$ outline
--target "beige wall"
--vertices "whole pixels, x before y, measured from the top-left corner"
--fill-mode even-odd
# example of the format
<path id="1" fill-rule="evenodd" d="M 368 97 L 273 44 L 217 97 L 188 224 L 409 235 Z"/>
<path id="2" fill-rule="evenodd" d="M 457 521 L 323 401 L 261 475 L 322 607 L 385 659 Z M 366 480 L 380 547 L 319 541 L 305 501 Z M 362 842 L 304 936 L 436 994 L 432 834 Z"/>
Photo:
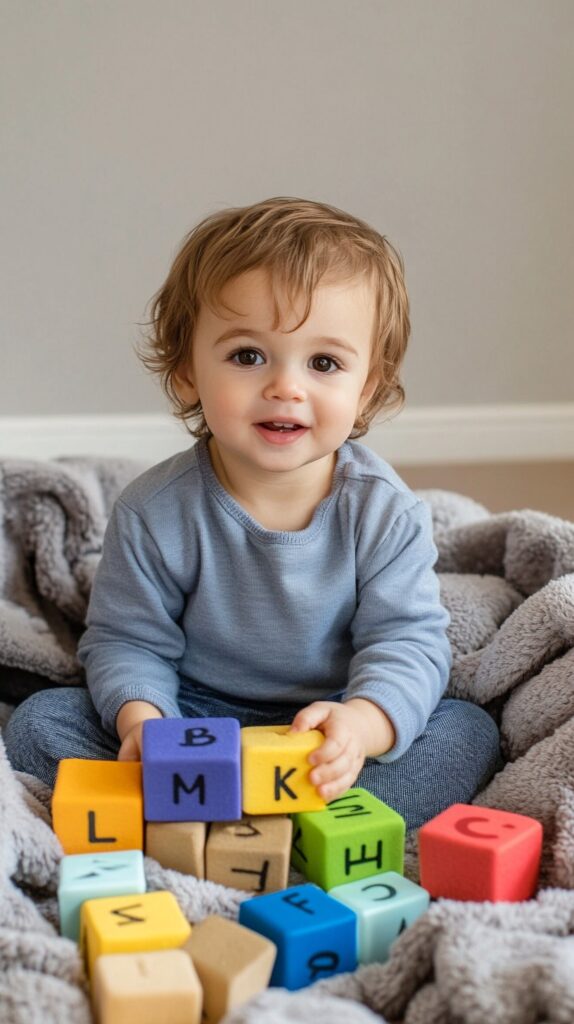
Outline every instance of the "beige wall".
<path id="1" fill-rule="evenodd" d="M 574 206 L 574 147 L 572 130 L 574 7 L 572 0 L 140 0 L 1 0 L 2 169 L 0 414 L 143 412 L 163 409 L 162 394 L 140 368 L 131 350 L 148 300 L 163 279 L 177 244 L 195 221 L 214 210 L 283 194 L 323 199 L 368 219 L 403 251 L 412 303 L 413 335 L 405 374 L 412 405 L 572 401 L 574 375 L 572 210 Z"/>

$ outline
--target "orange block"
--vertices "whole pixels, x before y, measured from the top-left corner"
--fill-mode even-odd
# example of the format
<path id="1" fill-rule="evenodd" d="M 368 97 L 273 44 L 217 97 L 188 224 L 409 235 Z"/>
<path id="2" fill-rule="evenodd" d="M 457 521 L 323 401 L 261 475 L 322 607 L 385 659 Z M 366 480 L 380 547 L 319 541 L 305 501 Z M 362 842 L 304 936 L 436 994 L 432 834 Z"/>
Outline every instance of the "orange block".
<path id="1" fill-rule="evenodd" d="M 143 849 L 143 793 L 140 763 L 75 759 L 63 759 L 59 765 L 52 801 L 52 816 L 53 826 L 66 854 L 74 854 Z"/>
<path id="2" fill-rule="evenodd" d="M 441 897 L 469 901 L 522 901 L 531 898 L 536 891 L 541 859 L 543 831 L 541 823 L 530 817 L 498 809 L 462 804 L 454 804 L 420 828 L 418 835 L 421 886 L 435 898 Z"/>

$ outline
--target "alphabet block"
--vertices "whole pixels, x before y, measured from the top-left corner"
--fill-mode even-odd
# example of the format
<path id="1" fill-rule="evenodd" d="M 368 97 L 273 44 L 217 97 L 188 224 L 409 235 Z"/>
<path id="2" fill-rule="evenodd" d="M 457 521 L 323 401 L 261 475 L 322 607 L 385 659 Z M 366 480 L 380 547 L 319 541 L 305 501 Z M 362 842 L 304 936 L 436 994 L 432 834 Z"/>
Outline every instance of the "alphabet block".
<path id="1" fill-rule="evenodd" d="M 341 902 L 333 899 L 312 883 L 252 898 L 240 904 L 239 922 L 271 939 L 277 947 L 277 957 L 270 981 L 271 986 L 283 986 L 290 990 L 300 989 L 322 978 L 342 972 L 353 971 L 357 965 L 357 918 L 355 913 Z"/>
<path id="2" fill-rule="evenodd" d="M 294 829 L 291 864 L 309 880 L 327 890 L 351 881 L 389 870 L 403 874 L 405 827 L 404 819 L 395 811 L 364 789 L 356 788 L 347 791 L 342 797 L 330 802 L 324 810 L 316 813 L 299 812 L 293 815 Z"/>
<path id="3" fill-rule="evenodd" d="M 136 896 L 127 895 L 89 900 L 83 903 L 81 911 L 80 944 L 88 972 L 91 977 L 96 958 L 105 953 L 121 953 L 150 951 L 180 947 L 189 937 L 191 929 L 171 892 L 157 891 Z"/>
<path id="4" fill-rule="evenodd" d="M 80 933 L 80 912 L 82 903 L 88 899 L 146 892 L 142 850 L 128 850 L 98 854 L 84 854 L 64 856 L 60 862 L 59 872 L 58 898 L 60 917 L 61 935 L 78 942 Z"/>
<path id="5" fill-rule="evenodd" d="M 53 827 L 66 854 L 76 854 L 143 849 L 143 800 L 140 763 L 76 759 L 63 759 L 59 764 L 52 800 L 52 815 Z"/>
<path id="6" fill-rule="evenodd" d="M 245 1002 L 267 987 L 276 955 L 276 947 L 271 941 L 239 924 L 216 915 L 211 915 L 194 926 L 192 933 L 183 948 L 191 958 L 203 988 L 203 1013 L 202 1024 L 216 1024 L 229 1010 Z"/>
<path id="7" fill-rule="evenodd" d="M 323 743 L 324 735 L 318 730 L 312 730 L 302 733 L 289 734 L 290 725 L 244 727 L 241 731 L 243 786 L 243 809 L 246 814 L 282 814 L 296 810 L 307 811 L 325 808 L 325 803 L 309 780 L 310 766 L 307 759 L 309 754 Z"/>
<path id="8" fill-rule="evenodd" d="M 542 850 L 543 829 L 541 823 L 527 816 L 498 809 L 462 804 L 454 804 L 420 828 L 418 835 L 421 883 L 431 896 L 474 901 L 522 901 L 531 898 L 536 890 Z"/>
<path id="9" fill-rule="evenodd" d="M 428 909 L 430 898 L 428 892 L 396 872 L 390 871 L 335 887 L 328 892 L 330 896 L 341 901 L 354 910 L 358 918 L 358 959 L 361 964 L 386 961 L 391 945 L 402 931 Z"/>
<path id="10" fill-rule="evenodd" d="M 145 833 L 145 853 L 157 860 L 163 867 L 189 874 L 201 879 L 205 878 L 205 848 L 207 827 L 205 822 L 147 822 Z"/>
<path id="11" fill-rule="evenodd" d="M 285 816 L 256 816 L 236 822 L 215 823 L 211 826 L 206 846 L 206 877 L 214 882 L 259 894 L 286 888 L 288 878 L 292 832 L 292 821 Z"/>
<path id="12" fill-rule="evenodd" d="M 145 721 L 143 728 L 142 753 L 145 821 L 206 821 L 233 820 L 241 817 L 241 786 L 240 727 L 236 718 L 217 718 L 157 719 Z"/>
<path id="13" fill-rule="evenodd" d="M 182 949 L 149 952 L 108 954 L 100 956 L 95 963 L 92 981 L 92 995 L 94 1011 L 98 1024 L 158 1024 L 162 1021 L 167 1021 L 171 1024 L 200 1024 L 202 1001 L 201 985 L 189 956 Z"/>

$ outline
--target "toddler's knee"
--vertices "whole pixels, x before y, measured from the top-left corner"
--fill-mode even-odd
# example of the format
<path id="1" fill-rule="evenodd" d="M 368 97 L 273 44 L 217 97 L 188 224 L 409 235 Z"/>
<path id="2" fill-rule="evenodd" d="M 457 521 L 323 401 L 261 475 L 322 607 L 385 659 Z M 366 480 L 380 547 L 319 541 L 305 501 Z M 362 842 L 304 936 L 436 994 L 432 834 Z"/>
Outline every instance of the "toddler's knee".
<path id="1" fill-rule="evenodd" d="M 42 690 L 30 696 L 13 711 L 4 730 L 3 736 L 9 760 L 15 769 L 23 771 L 29 771 L 30 752 L 38 746 L 38 739 L 45 735 L 50 708 L 49 690 Z"/>
<path id="2" fill-rule="evenodd" d="M 78 688 L 58 687 L 39 691 L 29 697 L 15 709 L 9 719 L 4 732 L 4 737 L 7 755 L 13 767 L 17 770 L 36 775 L 49 785 L 53 785 L 56 767 L 61 754 L 60 747 L 61 729 L 74 719 L 74 713 L 82 702 L 81 692 Z"/>
<path id="3" fill-rule="evenodd" d="M 453 700 L 445 702 L 451 705 L 447 713 L 451 720 L 451 735 L 459 752 L 466 751 L 470 760 L 474 763 L 474 767 L 481 789 L 502 764 L 500 750 L 500 737 L 498 728 L 492 717 L 480 706 L 464 700 Z"/>

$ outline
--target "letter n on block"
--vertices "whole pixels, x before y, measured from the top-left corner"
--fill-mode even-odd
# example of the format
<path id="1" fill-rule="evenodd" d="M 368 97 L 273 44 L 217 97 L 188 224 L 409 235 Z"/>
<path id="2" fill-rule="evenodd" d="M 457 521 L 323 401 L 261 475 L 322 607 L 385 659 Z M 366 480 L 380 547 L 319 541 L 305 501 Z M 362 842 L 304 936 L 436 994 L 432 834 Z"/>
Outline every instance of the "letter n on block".
<path id="1" fill-rule="evenodd" d="M 310 753 L 322 744 L 325 736 L 318 730 L 312 730 L 302 733 L 289 733 L 290 725 L 244 727 L 241 732 L 243 791 L 243 809 L 246 814 L 282 814 L 298 811 L 322 810 L 326 805 L 309 779 L 311 767 L 307 760 Z"/>
<path id="2" fill-rule="evenodd" d="M 96 958 L 102 954 L 140 952 L 180 947 L 190 937 L 191 928 L 172 893 L 165 891 L 156 891 L 148 893 L 87 900 L 82 906 L 80 920 L 80 949 L 91 977 Z"/>
<path id="3" fill-rule="evenodd" d="M 52 815 L 53 827 L 66 854 L 99 853 L 143 848 L 143 798 L 140 763 L 75 759 L 63 759 L 59 765 L 52 800 Z"/>

